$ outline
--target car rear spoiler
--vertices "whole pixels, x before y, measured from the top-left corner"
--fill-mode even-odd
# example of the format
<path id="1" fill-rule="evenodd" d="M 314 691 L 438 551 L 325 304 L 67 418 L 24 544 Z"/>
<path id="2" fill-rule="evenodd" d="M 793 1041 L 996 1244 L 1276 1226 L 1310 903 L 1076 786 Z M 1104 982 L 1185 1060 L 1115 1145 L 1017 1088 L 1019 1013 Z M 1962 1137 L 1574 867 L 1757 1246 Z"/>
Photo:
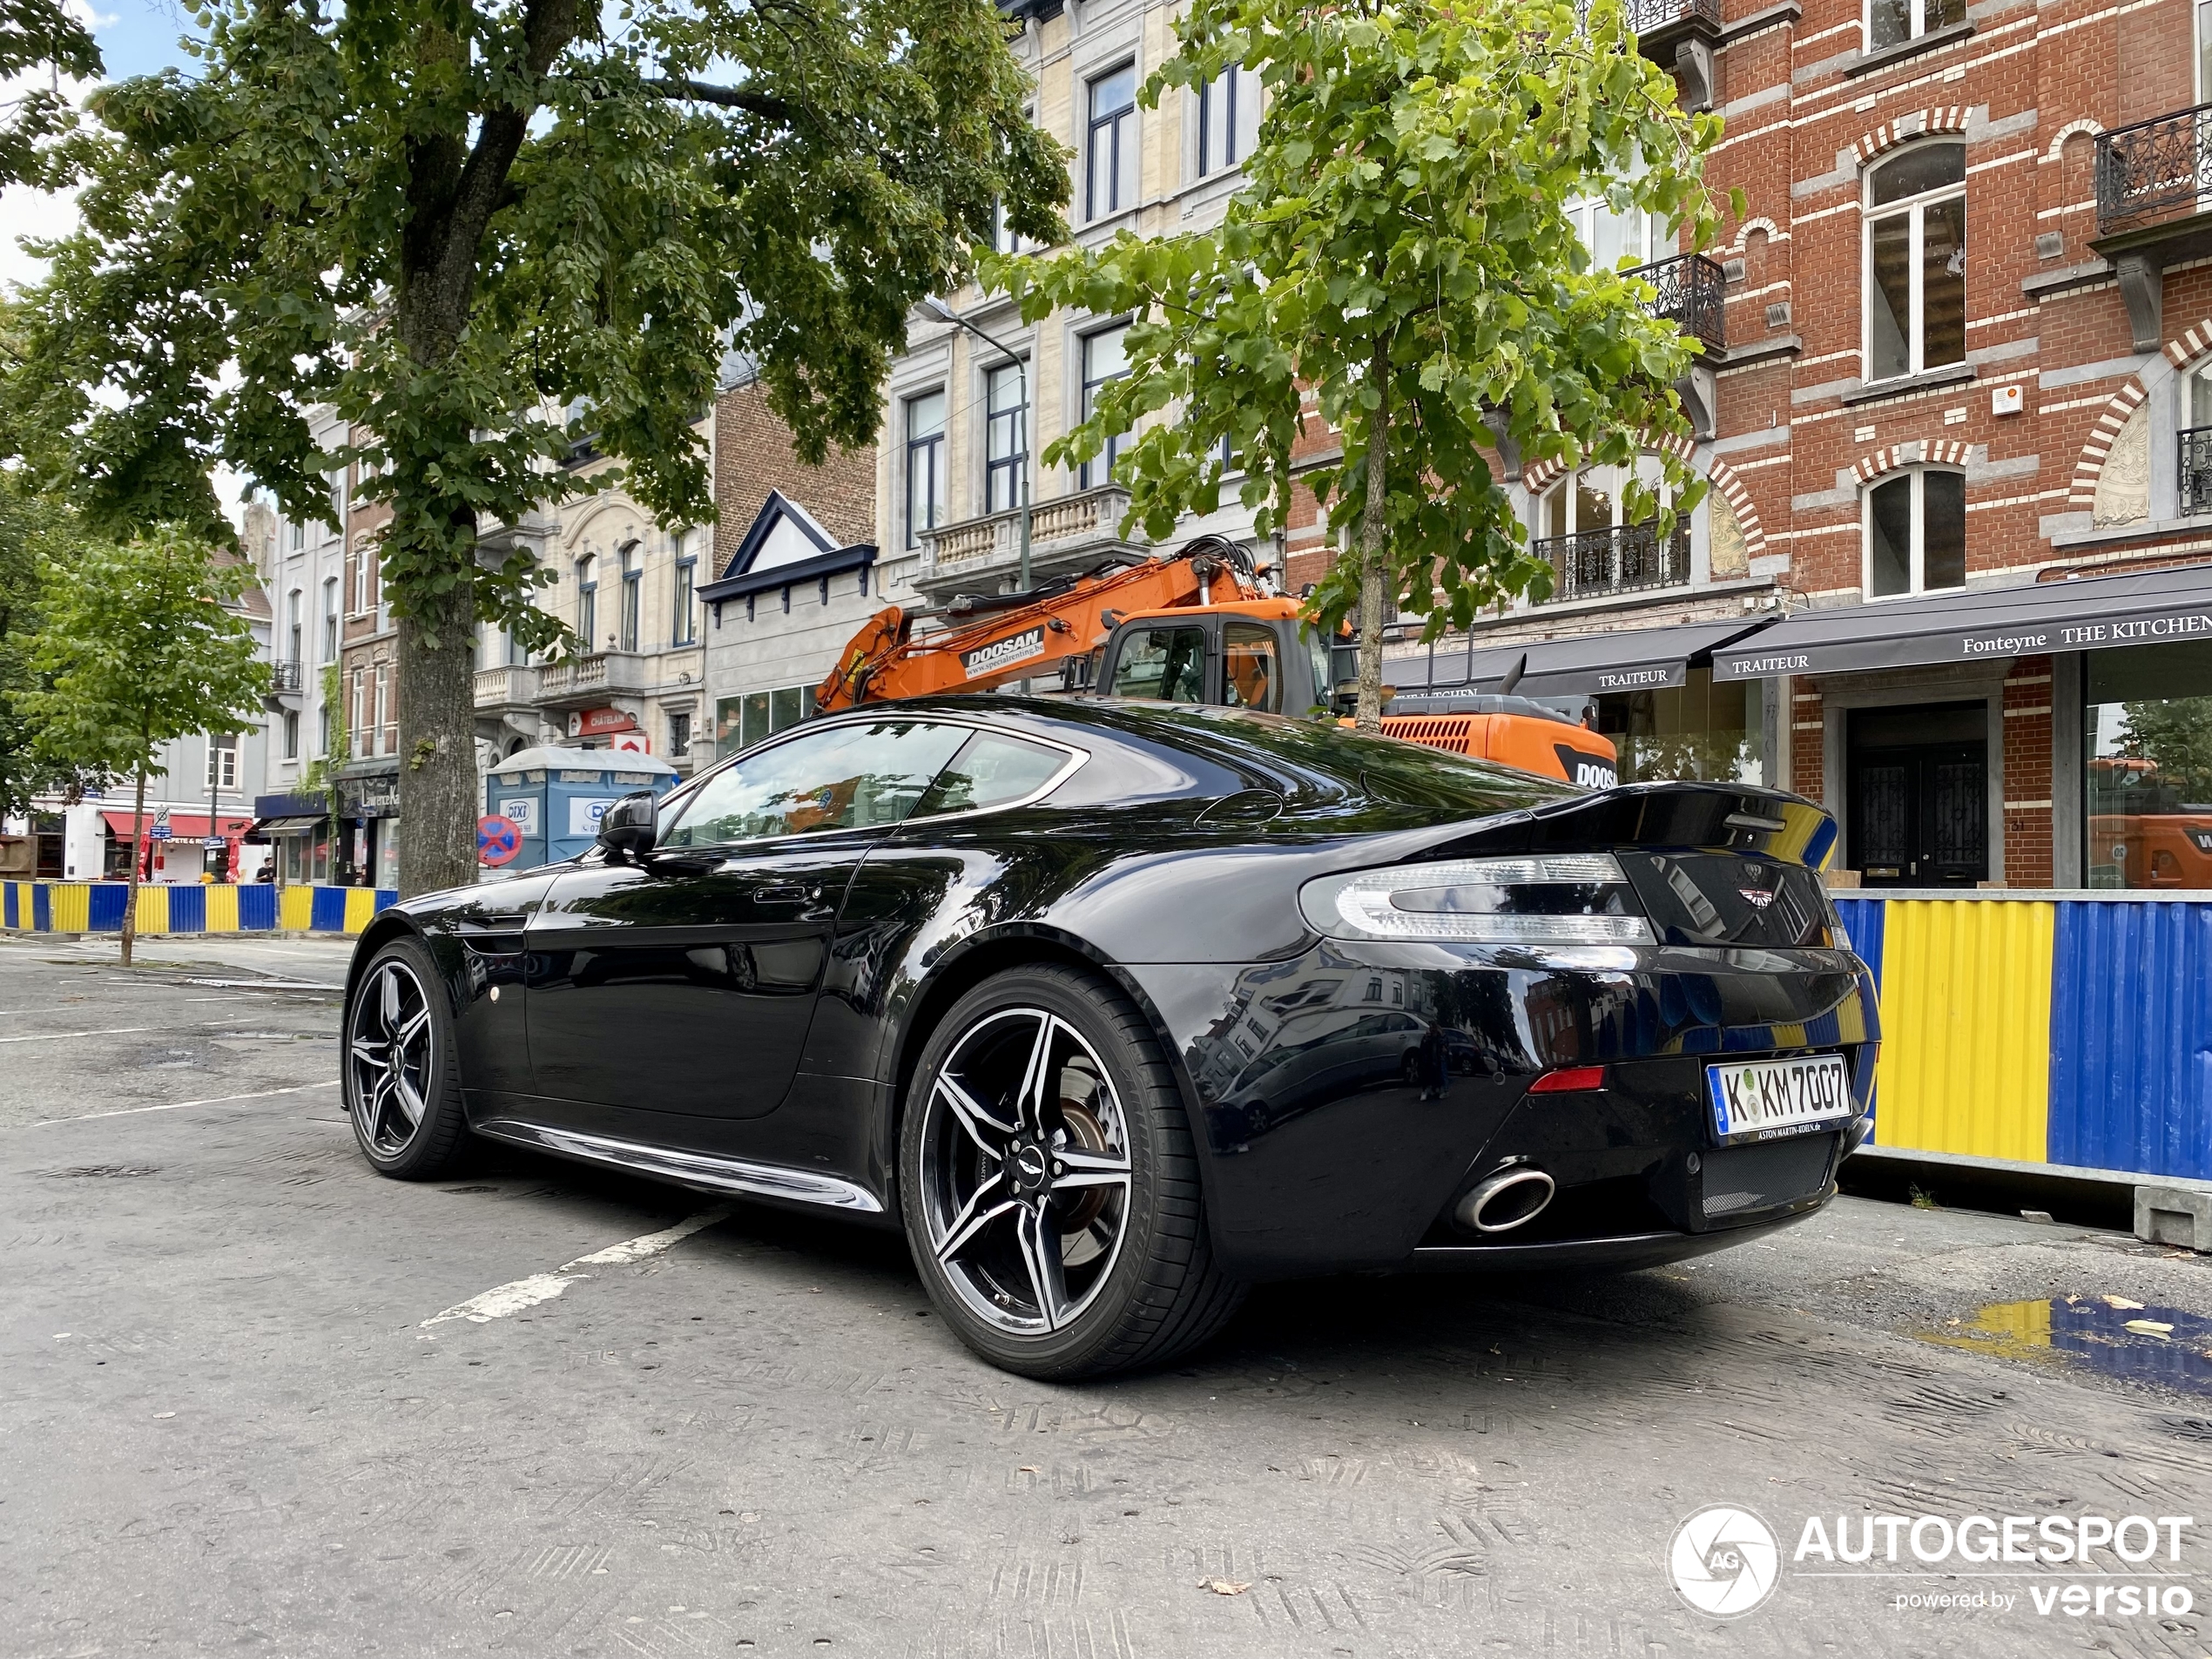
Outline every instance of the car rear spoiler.
<path id="1" fill-rule="evenodd" d="M 1758 786 L 1696 782 L 1666 782 L 1630 785 L 1553 803 L 1484 824 L 1447 843 L 1423 851 L 1422 858 L 1486 855 L 1539 851 L 1594 851 L 1630 846 L 1650 851 L 1727 851 L 1823 869 L 1832 857 L 1838 837 L 1837 823 L 1824 808 L 1797 795 Z"/>

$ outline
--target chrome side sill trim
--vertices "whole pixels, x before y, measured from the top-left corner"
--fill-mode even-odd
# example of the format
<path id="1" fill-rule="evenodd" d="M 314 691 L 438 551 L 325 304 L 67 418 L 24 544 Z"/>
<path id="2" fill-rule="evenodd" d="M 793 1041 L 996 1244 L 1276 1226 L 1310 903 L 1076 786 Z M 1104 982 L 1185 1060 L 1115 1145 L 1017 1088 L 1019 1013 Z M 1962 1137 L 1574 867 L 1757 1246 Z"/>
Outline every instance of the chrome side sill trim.
<path id="1" fill-rule="evenodd" d="M 883 1207 L 875 1197 L 857 1184 L 837 1177 L 715 1156 L 673 1150 L 502 1117 L 472 1125 L 474 1131 L 489 1137 L 589 1162 L 606 1164 L 709 1190 L 738 1193 L 810 1204 L 862 1213 L 880 1214 Z"/>

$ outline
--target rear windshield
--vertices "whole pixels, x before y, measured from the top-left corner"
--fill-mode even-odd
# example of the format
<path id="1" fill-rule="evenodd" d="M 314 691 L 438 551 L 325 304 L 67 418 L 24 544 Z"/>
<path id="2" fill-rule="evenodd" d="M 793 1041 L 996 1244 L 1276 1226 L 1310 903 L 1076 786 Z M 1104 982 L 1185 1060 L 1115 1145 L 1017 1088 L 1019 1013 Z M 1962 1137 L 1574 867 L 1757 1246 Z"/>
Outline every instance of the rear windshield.
<path id="1" fill-rule="evenodd" d="M 1837 943 L 1835 914 L 1816 873 L 1801 866 L 1732 853 L 1621 853 L 1617 855 L 1662 943 L 1681 946 L 1825 947 Z"/>

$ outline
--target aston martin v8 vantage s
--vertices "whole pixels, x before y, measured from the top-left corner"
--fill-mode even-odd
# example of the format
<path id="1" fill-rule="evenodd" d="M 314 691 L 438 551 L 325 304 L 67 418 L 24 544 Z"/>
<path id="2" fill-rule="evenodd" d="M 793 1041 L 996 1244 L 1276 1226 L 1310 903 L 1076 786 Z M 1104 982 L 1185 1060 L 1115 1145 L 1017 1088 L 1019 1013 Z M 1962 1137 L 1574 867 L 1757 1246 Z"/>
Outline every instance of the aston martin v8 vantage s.
<path id="1" fill-rule="evenodd" d="M 934 1303 L 973 1349 L 1014 1372 L 1063 1378 L 1162 1361 L 1218 1329 L 1251 1280 L 1352 1270 L 1652 1264 L 1748 1240 L 1817 1210 L 1865 1125 L 1878 1033 L 1873 988 L 1817 875 L 1836 833 L 1828 816 L 1799 798 L 1738 784 L 1642 784 L 1594 793 L 1406 743 L 1231 709 L 972 696 L 886 705 L 804 724 L 654 799 L 617 801 L 590 854 L 509 880 L 410 900 L 381 913 L 361 937 L 348 976 L 344 1090 L 361 1148 L 376 1170 L 403 1178 L 436 1177 L 473 1136 L 904 1231 Z"/>

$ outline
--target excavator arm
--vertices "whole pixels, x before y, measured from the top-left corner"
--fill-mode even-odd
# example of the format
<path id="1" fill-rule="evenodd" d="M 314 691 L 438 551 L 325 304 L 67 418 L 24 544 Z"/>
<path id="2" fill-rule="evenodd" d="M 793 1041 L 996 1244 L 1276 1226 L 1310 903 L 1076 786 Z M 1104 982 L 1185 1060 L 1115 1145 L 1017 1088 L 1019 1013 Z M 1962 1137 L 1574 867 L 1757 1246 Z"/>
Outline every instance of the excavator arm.
<path id="1" fill-rule="evenodd" d="M 825 713 L 867 703 L 953 691 L 981 691 L 1054 671 L 1069 658 L 1083 656 L 1104 643 L 1122 615 L 1261 597 L 1247 566 L 1205 537 L 1175 556 L 1088 575 L 1061 590 L 983 611 L 971 600 L 970 619 L 921 640 L 913 637 L 914 617 L 894 604 L 875 614 L 853 637 L 816 692 L 816 706 Z"/>

